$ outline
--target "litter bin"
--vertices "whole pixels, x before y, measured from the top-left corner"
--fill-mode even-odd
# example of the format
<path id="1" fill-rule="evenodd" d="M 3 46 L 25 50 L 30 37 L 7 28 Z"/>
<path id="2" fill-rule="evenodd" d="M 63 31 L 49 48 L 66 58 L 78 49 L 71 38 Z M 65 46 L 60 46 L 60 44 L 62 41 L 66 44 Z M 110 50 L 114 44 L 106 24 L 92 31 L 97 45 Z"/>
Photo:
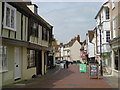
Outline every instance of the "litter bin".
<path id="1" fill-rule="evenodd" d="M 80 64 L 80 72 L 82 72 L 86 73 L 86 64 Z"/>

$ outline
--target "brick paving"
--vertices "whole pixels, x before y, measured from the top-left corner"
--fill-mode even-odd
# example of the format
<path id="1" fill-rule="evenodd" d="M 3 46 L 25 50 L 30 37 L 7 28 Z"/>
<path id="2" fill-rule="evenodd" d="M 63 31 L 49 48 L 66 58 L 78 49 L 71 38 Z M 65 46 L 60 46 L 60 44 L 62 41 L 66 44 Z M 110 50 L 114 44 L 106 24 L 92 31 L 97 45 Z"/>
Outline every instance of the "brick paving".
<path id="1" fill-rule="evenodd" d="M 23 87 L 26 88 L 111 88 L 111 86 L 103 79 L 91 79 L 90 80 L 88 71 L 87 69 L 87 73 L 80 73 L 79 70 L 79 65 L 69 65 L 69 68 L 67 69 L 61 69 L 58 73 L 54 74 L 50 77 L 46 79 L 32 83 L 25 86 Z"/>

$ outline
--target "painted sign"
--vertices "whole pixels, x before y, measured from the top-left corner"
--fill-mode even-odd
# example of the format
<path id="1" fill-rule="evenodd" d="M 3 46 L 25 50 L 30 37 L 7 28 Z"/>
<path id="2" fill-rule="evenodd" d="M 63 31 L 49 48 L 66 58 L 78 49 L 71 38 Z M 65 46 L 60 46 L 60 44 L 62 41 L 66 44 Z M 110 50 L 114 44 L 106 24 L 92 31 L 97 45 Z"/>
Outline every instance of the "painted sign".
<path id="1" fill-rule="evenodd" d="M 98 64 L 91 63 L 90 66 L 90 71 L 89 69 L 90 73 L 89 71 L 90 77 L 98 77 Z"/>
<path id="2" fill-rule="evenodd" d="M 85 72 L 86 74 L 86 64 L 80 64 L 80 72 Z"/>

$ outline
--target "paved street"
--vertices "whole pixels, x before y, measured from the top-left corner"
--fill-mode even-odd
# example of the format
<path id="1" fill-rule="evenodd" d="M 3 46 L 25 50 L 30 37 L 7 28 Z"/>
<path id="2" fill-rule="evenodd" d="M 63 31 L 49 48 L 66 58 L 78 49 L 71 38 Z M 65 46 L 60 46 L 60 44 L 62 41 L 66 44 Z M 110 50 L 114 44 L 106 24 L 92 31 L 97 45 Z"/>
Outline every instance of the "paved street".
<path id="1" fill-rule="evenodd" d="M 89 79 L 89 75 L 87 70 L 87 73 L 80 73 L 79 70 L 79 66 L 77 65 L 70 65 L 68 69 L 61 69 L 58 73 L 54 74 L 50 77 L 46 79 L 39 81 L 33 83 L 25 86 L 24 88 L 111 88 L 104 79 Z"/>

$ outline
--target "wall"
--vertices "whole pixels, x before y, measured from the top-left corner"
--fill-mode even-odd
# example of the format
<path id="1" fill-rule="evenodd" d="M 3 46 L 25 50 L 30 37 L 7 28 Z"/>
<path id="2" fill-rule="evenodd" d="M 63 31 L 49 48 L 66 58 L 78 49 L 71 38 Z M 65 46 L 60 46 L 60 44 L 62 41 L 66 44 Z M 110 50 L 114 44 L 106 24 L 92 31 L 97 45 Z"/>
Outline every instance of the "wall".
<path id="1" fill-rule="evenodd" d="M 43 76 L 45 72 L 44 69 L 45 69 L 44 62 L 44 51 L 42 49 L 42 74 Z"/>
<path id="2" fill-rule="evenodd" d="M 2 13 L 0 13 L 0 35 L 1 37 L 1 33 L 2 21 Z M 0 9 L 1 7 L 0 12 L 2 12 L 2 2 L 0 2 Z"/>
<path id="3" fill-rule="evenodd" d="M 81 46 L 79 42 L 78 43 L 77 39 L 70 49 L 71 52 L 70 53 L 72 62 L 74 59 L 75 61 L 78 60 L 82 60 L 80 57 L 81 53 L 80 55 L 80 50 Z"/>
<path id="4" fill-rule="evenodd" d="M 95 57 L 94 53 L 95 49 L 94 44 L 90 43 L 88 45 L 88 57 L 90 58 Z"/>
<path id="5" fill-rule="evenodd" d="M 22 57 L 23 55 L 22 60 L 22 75 L 23 79 L 28 79 L 32 78 L 33 75 L 36 75 L 36 67 L 30 68 L 27 69 L 28 64 L 27 63 L 27 49 L 28 48 L 24 47 L 22 49 Z"/>

